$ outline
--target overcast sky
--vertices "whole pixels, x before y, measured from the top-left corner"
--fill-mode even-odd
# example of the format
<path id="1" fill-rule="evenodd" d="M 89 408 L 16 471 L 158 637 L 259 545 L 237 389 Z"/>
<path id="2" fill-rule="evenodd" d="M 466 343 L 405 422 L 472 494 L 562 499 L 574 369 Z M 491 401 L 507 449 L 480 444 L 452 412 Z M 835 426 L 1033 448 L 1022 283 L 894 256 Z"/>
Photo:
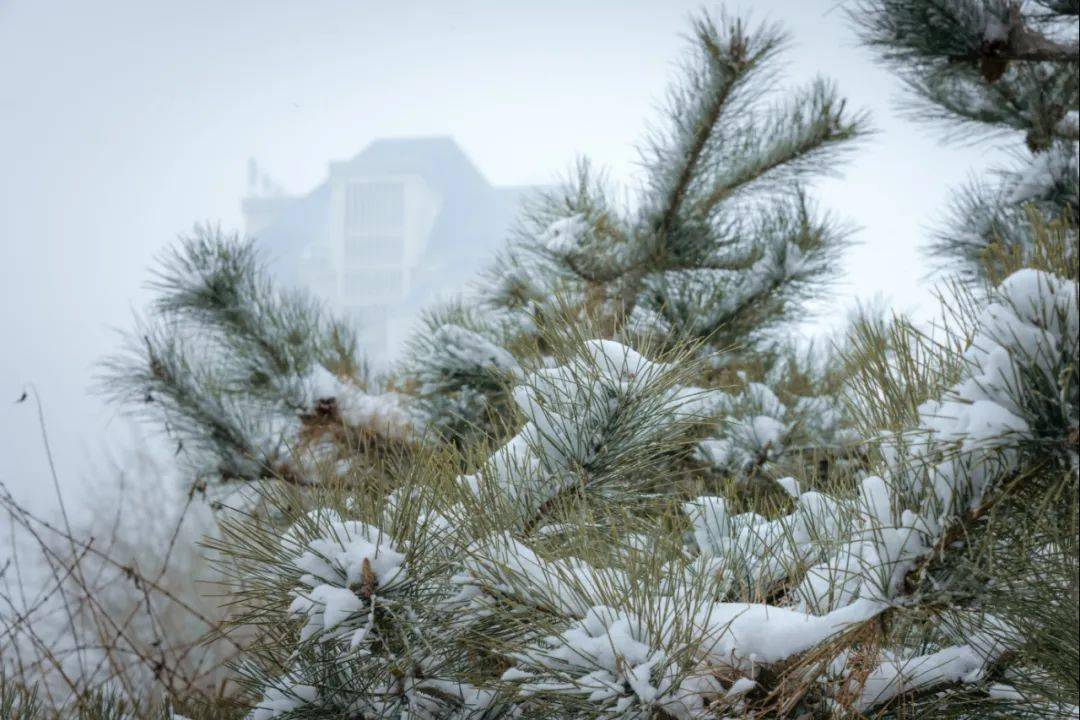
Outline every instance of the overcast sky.
<path id="1" fill-rule="evenodd" d="M 681 51 L 686 19 L 702 3 L 679 0 L 427 0 L 129 0 L 0 0 L 0 448 L 0 479 L 29 499 L 48 477 L 33 407 L 13 402 L 30 381 L 39 388 L 63 484 L 75 488 L 86 474 L 85 461 L 104 441 L 123 433 L 115 411 L 87 392 L 96 361 L 117 344 L 112 328 L 124 327 L 147 297 L 141 289 L 154 256 L 196 221 L 211 220 L 239 230 L 247 159 L 253 156 L 289 192 L 305 192 L 324 178 L 328 161 L 349 158 L 375 137 L 451 134 L 493 184 L 549 183 L 583 153 L 609 168 L 616 179 L 633 179 L 636 142 L 650 120 Z M 853 106 L 870 110 L 877 132 L 853 158 L 842 178 L 819 185 L 824 205 L 861 227 L 843 268 L 846 277 L 827 316 L 835 317 L 855 299 L 883 295 L 904 311 L 926 303 L 928 266 L 918 252 L 929 227 L 945 208 L 949 190 L 987 162 L 985 147 L 944 147 L 934 129 L 898 118 L 894 110 L 902 88 L 860 48 L 836 0 L 755 0 L 754 16 L 782 21 L 794 36 L 785 64 L 792 82 L 821 74 L 834 79 Z"/>

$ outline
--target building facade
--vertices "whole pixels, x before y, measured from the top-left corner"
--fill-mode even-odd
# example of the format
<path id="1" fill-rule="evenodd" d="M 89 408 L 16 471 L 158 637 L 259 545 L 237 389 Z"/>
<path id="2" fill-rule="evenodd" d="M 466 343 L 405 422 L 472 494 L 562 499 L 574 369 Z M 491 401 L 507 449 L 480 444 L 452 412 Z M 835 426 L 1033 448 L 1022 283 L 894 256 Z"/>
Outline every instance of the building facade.
<path id="1" fill-rule="evenodd" d="M 523 202 L 536 187 L 492 187 L 450 137 L 377 140 L 349 161 L 330 163 L 327 180 L 303 196 L 286 196 L 251 164 L 248 195 L 243 201 L 246 231 L 263 248 L 276 275 L 288 284 L 308 289 L 355 325 L 366 355 L 377 364 L 392 357 L 402 344 L 420 310 L 465 287 L 506 238 Z"/>

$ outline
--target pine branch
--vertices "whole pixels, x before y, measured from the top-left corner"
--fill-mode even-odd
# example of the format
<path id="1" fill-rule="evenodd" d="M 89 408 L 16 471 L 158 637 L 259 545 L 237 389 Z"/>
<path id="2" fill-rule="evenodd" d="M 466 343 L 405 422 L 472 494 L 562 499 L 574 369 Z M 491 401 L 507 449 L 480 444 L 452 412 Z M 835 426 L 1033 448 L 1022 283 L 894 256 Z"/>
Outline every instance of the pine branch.
<path id="1" fill-rule="evenodd" d="M 673 91 L 671 102 L 671 118 L 675 129 L 667 147 L 654 140 L 651 152 L 655 158 L 652 184 L 659 194 L 649 210 L 655 215 L 650 228 L 661 243 L 671 234 L 706 155 L 716 127 L 731 99 L 782 46 L 785 38 L 774 28 L 760 28 L 751 33 L 745 33 L 741 21 L 725 22 L 719 30 L 706 16 L 695 21 L 694 34 L 698 47 L 700 67 L 688 68 L 687 89 Z"/>
<path id="2" fill-rule="evenodd" d="M 752 117 L 744 121 L 746 126 L 737 133 L 738 140 L 733 147 L 721 149 L 722 157 L 713 161 L 717 168 L 708 181 L 706 190 L 695 202 L 694 213 L 707 218 L 719 204 L 751 183 L 765 182 L 775 186 L 796 182 L 815 169 L 837 151 L 849 147 L 847 142 L 864 134 L 865 118 L 862 114 L 852 118 L 846 116 L 844 103 L 829 84 L 819 80 L 807 90 L 798 94 L 782 107 L 772 108 L 764 113 L 766 120 L 761 125 Z"/>

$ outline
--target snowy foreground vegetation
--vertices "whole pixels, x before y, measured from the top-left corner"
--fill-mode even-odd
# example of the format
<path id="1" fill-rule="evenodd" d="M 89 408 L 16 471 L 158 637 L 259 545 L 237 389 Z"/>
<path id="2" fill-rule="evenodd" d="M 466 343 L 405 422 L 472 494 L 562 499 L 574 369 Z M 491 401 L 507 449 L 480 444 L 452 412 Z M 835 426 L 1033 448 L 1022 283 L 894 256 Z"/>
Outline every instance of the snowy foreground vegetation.
<path id="1" fill-rule="evenodd" d="M 307 298 L 276 288 L 263 272 L 253 245 L 204 227 L 180 243 L 154 278 L 158 299 L 103 379 L 106 390 L 165 431 L 185 482 L 178 504 L 206 509 L 202 543 L 177 530 L 143 563 L 95 549 L 93 542 L 0 498 L 12 523 L 41 539 L 55 596 L 20 599 L 5 572 L 0 716 L 21 718 L 330 719 L 492 720 L 499 718 L 678 720 L 733 718 L 1078 718 L 1080 315 L 1078 308 L 1078 66 L 1075 1 L 869 0 L 851 10 L 863 38 L 909 82 L 919 113 L 972 133 L 1021 133 L 1029 155 L 962 190 L 931 245 L 946 270 L 940 317 L 931 327 L 866 312 L 821 348 L 798 347 L 785 331 L 826 288 L 848 234 L 809 199 L 812 179 L 833 169 L 868 127 L 826 81 L 791 90 L 775 83 L 773 62 L 785 39 L 777 29 L 704 14 L 693 23 L 681 79 L 669 92 L 666 121 L 644 143 L 639 193 L 629 204 L 584 162 L 564 188 L 538 201 L 467 300 L 431 310 L 399 368 L 379 378 L 368 373 L 348 329 Z M 166 582 L 172 557 L 209 584 Z M 134 602 L 102 603 L 105 588 L 133 588 Z M 34 629 L 47 611 L 63 630 L 46 636 Z M 171 633 L 167 613 L 194 619 Z"/>

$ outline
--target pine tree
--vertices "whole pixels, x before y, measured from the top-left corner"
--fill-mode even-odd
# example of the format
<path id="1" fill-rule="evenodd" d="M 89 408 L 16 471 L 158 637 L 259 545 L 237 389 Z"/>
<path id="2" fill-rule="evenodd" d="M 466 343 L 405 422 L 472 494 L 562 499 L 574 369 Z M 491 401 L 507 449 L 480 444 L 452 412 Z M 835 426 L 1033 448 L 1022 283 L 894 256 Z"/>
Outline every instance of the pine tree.
<path id="1" fill-rule="evenodd" d="M 368 375 L 357 355 L 355 338 L 349 326 L 328 316 L 318 303 L 305 294 L 276 287 L 261 264 L 254 242 L 225 234 L 215 227 L 198 226 L 165 256 L 150 288 L 158 294 L 148 319 L 127 336 L 127 351 L 106 361 L 102 389 L 142 417 L 162 425 L 180 457 L 189 462 L 200 485 L 229 486 L 230 482 L 270 478 L 300 484 L 311 482 L 311 467 L 330 464 L 341 474 L 349 471 L 348 459 L 372 432 L 402 443 L 413 433 L 410 419 L 393 392 L 367 393 Z"/>
<path id="2" fill-rule="evenodd" d="M 839 404 L 823 394 L 835 389 L 834 374 L 794 353 L 775 332 L 801 317 L 809 300 L 825 291 L 847 234 L 839 222 L 815 210 L 805 188 L 815 175 L 829 172 L 867 124 L 862 114 L 851 114 L 828 81 L 785 92 L 775 87 L 773 61 L 787 39 L 774 25 L 749 28 L 738 19 L 702 16 L 693 21 L 689 53 L 679 80 L 669 91 L 664 121 L 641 148 L 644 177 L 631 201 L 618 203 L 619 192 L 586 161 L 580 161 L 568 183 L 532 202 L 511 245 L 488 271 L 476 295 L 483 312 L 461 320 L 468 330 L 513 352 L 523 362 L 544 362 L 560 326 L 588 321 L 591 335 L 668 350 L 693 343 L 703 362 L 700 383 L 732 387 L 733 395 L 716 406 L 731 423 L 721 437 L 704 440 L 697 458 L 723 476 L 770 476 L 788 448 L 838 452 L 846 439 Z M 430 427 L 491 428 L 491 415 L 509 409 L 505 369 L 502 384 L 475 381 L 446 395 L 446 386 L 429 382 L 428 377 L 492 377 L 481 365 L 492 353 L 471 353 L 472 371 L 464 370 L 457 346 L 428 340 L 454 320 L 433 316 L 413 354 L 421 387 L 432 389 L 435 400 L 426 403 Z"/>
<path id="3" fill-rule="evenodd" d="M 193 445 L 203 479 L 248 481 L 260 511 L 226 513 L 215 549 L 233 582 L 239 623 L 260 633 L 239 670 L 248 685 L 251 720 L 326 718 L 532 718 L 677 720 L 730 717 L 1061 717 L 1077 706 L 1077 530 L 1080 349 L 1075 230 L 1033 200 L 1014 224 L 995 227 L 995 242 L 1021 251 L 970 254 L 969 283 L 952 287 L 942 328 L 926 332 L 906 321 L 859 320 L 838 356 L 807 360 L 777 337 L 824 281 L 845 236 L 833 221 L 814 212 L 804 183 L 831 163 L 863 125 L 823 81 L 775 103 L 769 65 L 783 38 L 774 28 L 703 16 L 695 22 L 689 63 L 671 96 L 670 127 L 649 140 L 641 195 L 624 207 L 586 163 L 570 183 L 535 206 L 478 291 L 477 303 L 433 310 L 393 383 L 366 381 L 341 328 L 314 307 L 264 282 L 250 245 L 207 232 L 184 244 L 162 276 L 153 332 L 140 333 L 133 363 L 114 365 L 114 387 L 165 412 L 173 432 Z M 987 4 L 912 2 L 866 6 L 865 28 L 901 27 L 911 72 L 959 73 L 1010 113 L 1011 101 L 995 95 L 1025 63 L 1067 65 L 1057 41 L 1032 39 L 1030 17 Z M 1009 22 L 1002 49 L 959 52 L 961 34 L 992 16 Z M 1050 97 L 1065 80 L 1049 70 L 1015 82 Z M 940 11 L 962 8 L 956 28 L 938 21 Z"/>
<path id="4" fill-rule="evenodd" d="M 1077 282 L 1027 268 L 1014 273 L 994 291 L 995 302 L 972 317 L 969 350 L 954 358 L 954 382 L 928 395 L 905 430 L 882 438 L 878 474 L 812 491 L 788 481 L 788 506 L 737 514 L 722 496 L 690 498 L 678 518 L 639 512 L 665 484 L 657 459 L 693 418 L 702 399 L 679 384 L 679 363 L 658 364 L 613 341 L 585 341 L 563 366 L 534 372 L 515 395 L 529 422 L 475 473 L 450 486 L 424 473 L 352 524 L 326 509 L 298 522 L 281 543 L 273 530 L 265 558 L 245 575 L 291 581 L 289 612 L 301 619 L 307 641 L 273 679 L 255 672 L 268 685 L 257 718 L 350 716 L 467 717 L 699 717 L 752 713 L 794 717 L 806 712 L 906 712 L 904 702 L 969 717 L 988 717 L 981 701 L 1009 716 L 1054 717 L 1071 691 L 1064 678 L 1025 664 L 1047 649 L 994 611 L 996 594 L 1066 592 L 1076 548 L 1060 544 L 1076 526 Z M 1034 528 L 1049 531 L 1002 549 L 1011 523 L 1034 507 L 1047 514 Z M 997 567 L 1018 549 L 1047 559 L 1045 566 L 1031 562 Z M 693 540 L 685 547 L 669 524 L 687 523 Z M 1054 692 L 1033 696 L 1035 682 Z"/>
<path id="5" fill-rule="evenodd" d="M 1031 214 L 1046 222 L 1060 222 L 1075 230 L 1080 221 L 1078 145 L 1080 138 L 1080 53 L 1076 34 L 1080 8 L 1073 0 L 989 0 L 868 0 L 859 3 L 853 14 L 862 27 L 865 39 L 900 74 L 914 94 L 913 118 L 937 120 L 956 132 L 981 136 L 1022 135 L 1028 154 L 1010 166 L 985 172 L 956 194 L 950 219 L 938 233 L 930 250 L 951 267 L 961 262 L 968 280 L 981 275 L 987 267 L 1000 278 L 999 262 L 990 259 L 1005 254 L 1027 254 L 1036 247 Z"/>

